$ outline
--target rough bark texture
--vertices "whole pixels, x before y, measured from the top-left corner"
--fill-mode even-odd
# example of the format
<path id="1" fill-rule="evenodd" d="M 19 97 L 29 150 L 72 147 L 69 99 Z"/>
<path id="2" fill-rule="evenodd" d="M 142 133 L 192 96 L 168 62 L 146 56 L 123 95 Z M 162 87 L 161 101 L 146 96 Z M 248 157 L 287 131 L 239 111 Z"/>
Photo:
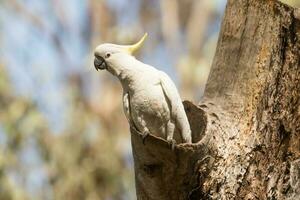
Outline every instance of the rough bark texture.
<path id="1" fill-rule="evenodd" d="M 300 199 L 300 21 L 297 13 L 294 9 L 276 1 L 266 0 L 229 0 L 226 9 L 215 57 L 203 100 L 196 106 L 189 102 L 183 102 L 192 128 L 193 145 L 181 144 L 177 145 L 173 151 L 164 140 L 151 136 L 147 137 L 144 145 L 138 132 L 131 129 L 133 152 L 135 168 L 137 199 L 161 200 L 196 199 Z"/>

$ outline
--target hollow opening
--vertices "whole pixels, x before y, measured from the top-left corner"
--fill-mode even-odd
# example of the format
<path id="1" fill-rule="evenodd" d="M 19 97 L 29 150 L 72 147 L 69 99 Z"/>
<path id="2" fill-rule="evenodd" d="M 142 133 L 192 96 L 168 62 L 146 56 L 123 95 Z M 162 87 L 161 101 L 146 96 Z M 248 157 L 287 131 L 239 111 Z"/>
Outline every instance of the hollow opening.
<path id="1" fill-rule="evenodd" d="M 184 107 L 190 126 L 192 134 L 192 143 L 196 143 L 200 141 L 203 137 L 205 134 L 205 132 L 207 124 L 207 118 L 204 110 L 203 110 L 196 105 L 189 101 L 184 101 L 183 103 Z"/>

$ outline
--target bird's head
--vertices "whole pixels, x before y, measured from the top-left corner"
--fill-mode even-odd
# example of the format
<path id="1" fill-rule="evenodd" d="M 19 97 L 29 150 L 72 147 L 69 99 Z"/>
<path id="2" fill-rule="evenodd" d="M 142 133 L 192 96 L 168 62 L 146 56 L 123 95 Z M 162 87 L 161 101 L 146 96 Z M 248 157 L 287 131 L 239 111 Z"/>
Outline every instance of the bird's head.
<path id="1" fill-rule="evenodd" d="M 132 45 L 119 45 L 107 43 L 97 46 L 94 52 L 95 59 L 94 60 L 94 65 L 97 71 L 99 69 L 101 70 L 108 69 L 108 70 L 113 67 L 114 63 L 118 61 L 126 56 L 132 56 L 134 52 L 136 52 L 143 44 L 147 36 L 146 32 L 143 37 L 136 43 Z"/>

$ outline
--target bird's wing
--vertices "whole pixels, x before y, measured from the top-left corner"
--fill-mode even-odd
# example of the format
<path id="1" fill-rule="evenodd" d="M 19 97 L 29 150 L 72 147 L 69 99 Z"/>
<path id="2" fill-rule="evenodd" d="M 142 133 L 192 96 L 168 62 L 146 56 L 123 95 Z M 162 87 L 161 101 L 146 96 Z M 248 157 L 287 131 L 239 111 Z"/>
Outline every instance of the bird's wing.
<path id="1" fill-rule="evenodd" d="M 172 114 L 172 116 L 176 116 L 177 114 L 177 110 L 179 109 L 180 105 L 182 105 L 180 97 L 177 91 L 177 89 L 173 82 L 169 77 L 169 76 L 164 73 L 165 72 L 160 72 L 160 82 L 164 93 L 167 99 L 168 103 L 171 108 L 170 110 Z"/>
<path id="2" fill-rule="evenodd" d="M 126 117 L 131 128 L 135 128 L 136 131 L 139 131 L 136 125 L 135 124 L 131 114 L 131 112 L 130 97 L 128 91 L 127 93 L 123 93 L 123 109 Z"/>
<path id="3" fill-rule="evenodd" d="M 124 93 L 123 96 L 123 107 L 125 115 L 129 123 L 130 125 L 131 123 L 131 119 L 130 108 L 129 99 L 129 95 L 128 93 Z"/>
<path id="4" fill-rule="evenodd" d="M 190 141 L 190 128 L 188 120 L 182 103 L 176 87 L 172 80 L 164 72 L 160 72 L 160 82 L 164 93 L 167 99 L 168 103 L 170 107 L 171 117 L 173 119 L 180 130 L 184 140 L 186 141 Z"/>

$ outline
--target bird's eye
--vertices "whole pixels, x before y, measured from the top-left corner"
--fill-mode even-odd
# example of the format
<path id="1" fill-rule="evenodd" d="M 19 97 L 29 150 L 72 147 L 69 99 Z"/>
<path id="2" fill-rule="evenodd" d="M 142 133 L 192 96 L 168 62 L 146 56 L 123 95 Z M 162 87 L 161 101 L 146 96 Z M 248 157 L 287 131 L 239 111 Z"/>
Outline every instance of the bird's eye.
<path id="1" fill-rule="evenodd" d="M 105 56 L 105 58 L 108 58 L 112 55 L 110 53 L 106 53 Z"/>

